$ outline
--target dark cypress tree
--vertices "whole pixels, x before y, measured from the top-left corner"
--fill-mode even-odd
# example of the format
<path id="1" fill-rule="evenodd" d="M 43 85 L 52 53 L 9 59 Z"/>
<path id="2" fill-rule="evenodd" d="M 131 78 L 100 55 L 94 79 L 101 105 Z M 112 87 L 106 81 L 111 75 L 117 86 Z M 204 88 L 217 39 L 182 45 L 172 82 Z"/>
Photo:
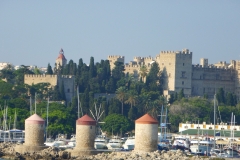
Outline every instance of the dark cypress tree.
<path id="1" fill-rule="evenodd" d="M 81 57 L 79 60 L 79 62 L 77 68 L 77 74 L 80 78 L 81 74 L 81 72 L 83 65 L 83 61 Z"/>
<path id="2" fill-rule="evenodd" d="M 126 70 L 124 68 L 124 64 L 121 62 L 116 61 L 114 64 L 115 64 L 115 66 L 112 71 L 112 76 L 114 80 L 114 82 L 120 81 L 119 80 L 123 77 L 124 79 L 125 76 L 123 71 Z"/>
<path id="3" fill-rule="evenodd" d="M 232 93 L 227 93 L 226 101 L 226 105 L 231 106 L 235 106 L 233 94 L 232 96 Z"/>
<path id="4" fill-rule="evenodd" d="M 225 94 L 223 88 L 219 88 L 217 93 L 217 97 L 216 95 L 218 103 L 221 104 L 225 104 Z"/>
<path id="5" fill-rule="evenodd" d="M 180 100 L 185 97 L 183 89 L 182 88 L 178 94 L 178 100 Z"/>
<path id="6" fill-rule="evenodd" d="M 51 66 L 48 62 L 47 73 L 45 74 L 49 74 L 52 75 L 53 73 L 53 71 Z"/>
<path id="7" fill-rule="evenodd" d="M 89 78 L 92 78 L 96 76 L 96 70 L 94 64 L 94 58 L 92 57 L 90 58 L 89 71 Z"/>

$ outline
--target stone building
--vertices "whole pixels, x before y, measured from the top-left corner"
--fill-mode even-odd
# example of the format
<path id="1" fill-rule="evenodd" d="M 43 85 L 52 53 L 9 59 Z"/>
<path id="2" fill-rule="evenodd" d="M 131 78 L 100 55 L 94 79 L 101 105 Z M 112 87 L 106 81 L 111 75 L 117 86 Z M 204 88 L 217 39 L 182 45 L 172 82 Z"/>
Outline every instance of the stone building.
<path id="1" fill-rule="evenodd" d="M 192 65 L 192 52 L 188 52 L 190 51 L 187 49 L 182 50 L 184 51 L 161 51 L 159 55 L 157 55 L 155 60 L 159 65 L 161 72 L 162 70 L 163 82 L 163 89 L 165 90 L 165 94 L 168 95 L 173 91 L 176 92 L 180 92 L 182 88 L 184 91 L 185 96 L 189 96 L 191 95 Z"/>
<path id="2" fill-rule="evenodd" d="M 124 64 L 124 56 L 114 55 L 109 55 L 108 58 L 110 66 L 111 71 L 115 66 L 114 64 L 116 61 L 121 62 Z"/>
<path id="3" fill-rule="evenodd" d="M 125 74 L 132 74 L 135 78 L 140 79 L 140 68 L 144 65 L 150 70 L 152 63 L 157 62 L 159 65 L 163 78 L 163 83 L 164 95 L 169 99 L 170 95 L 183 89 L 185 96 L 189 97 L 194 96 L 202 96 L 206 95 L 212 99 L 216 91 L 220 88 L 224 89 L 225 93 L 229 92 L 233 93 L 237 95 L 237 99 L 240 100 L 240 61 L 233 60 L 229 63 L 221 62 L 214 64 L 209 65 L 207 58 L 200 59 L 200 64 L 196 65 L 192 65 L 192 53 L 188 49 L 184 49 L 181 51 L 162 51 L 154 58 L 150 57 L 144 58 L 138 57 L 134 57 L 133 61 L 125 64 Z M 111 65 L 118 59 L 113 56 L 109 56 L 108 59 L 111 60 Z"/>
<path id="4" fill-rule="evenodd" d="M 45 74 L 41 75 L 37 75 L 27 74 L 25 75 L 24 76 L 24 83 L 29 85 L 41 83 L 50 83 L 50 84 L 52 88 L 56 86 L 58 86 L 60 88 L 62 84 L 63 83 L 65 95 L 66 97 L 66 101 L 69 102 L 74 97 L 75 93 L 74 87 L 75 85 L 75 76 L 69 75 L 47 75 Z"/>
<path id="5" fill-rule="evenodd" d="M 75 87 L 75 76 L 71 75 L 48 75 L 44 74 L 40 75 L 34 75 L 28 74 L 30 75 L 24 75 L 24 83 L 29 85 L 41 83 L 50 83 L 50 87 L 55 88 L 53 87 L 57 86 L 60 88 L 63 83 L 66 100 L 67 102 L 71 101 L 75 94 L 74 85 Z M 61 47 L 61 51 L 60 49 L 59 54 L 56 60 L 56 65 L 57 69 L 59 66 L 65 66 L 67 63 L 67 59 L 65 58 L 63 49 Z"/>

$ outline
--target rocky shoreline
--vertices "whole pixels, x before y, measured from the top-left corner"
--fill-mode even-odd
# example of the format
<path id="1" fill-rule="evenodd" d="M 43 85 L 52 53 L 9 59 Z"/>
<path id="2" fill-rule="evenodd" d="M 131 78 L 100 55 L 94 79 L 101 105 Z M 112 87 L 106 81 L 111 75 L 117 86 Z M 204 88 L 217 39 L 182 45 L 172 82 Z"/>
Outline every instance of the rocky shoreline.
<path id="1" fill-rule="evenodd" d="M 77 157 L 71 157 L 71 149 L 65 150 L 61 150 L 57 148 L 50 147 L 43 150 L 39 152 L 28 153 L 28 152 L 21 154 L 15 151 L 14 149 L 17 144 L 9 143 L 0 143 L 0 157 L 5 159 L 24 160 L 38 159 L 51 160 L 60 160 L 64 159 L 81 160 L 170 160 L 168 159 L 175 160 L 207 160 L 211 158 L 206 157 L 202 157 L 194 156 L 190 157 L 180 150 L 174 151 L 176 152 L 168 151 L 158 151 L 146 153 L 147 152 L 141 152 L 143 153 L 133 151 L 129 152 L 104 152 L 94 155 L 84 155 Z"/>

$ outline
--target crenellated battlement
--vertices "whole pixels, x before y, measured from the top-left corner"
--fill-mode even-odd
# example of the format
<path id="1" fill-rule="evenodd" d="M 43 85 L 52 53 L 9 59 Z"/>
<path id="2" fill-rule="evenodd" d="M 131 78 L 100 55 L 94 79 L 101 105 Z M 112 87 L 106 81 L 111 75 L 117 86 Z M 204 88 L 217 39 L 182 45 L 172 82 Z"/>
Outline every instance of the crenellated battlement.
<path id="1" fill-rule="evenodd" d="M 107 57 L 112 59 L 119 58 L 123 58 L 124 60 L 124 56 L 116 55 L 110 55 Z"/>
<path id="2" fill-rule="evenodd" d="M 190 51 L 188 49 L 184 49 L 181 51 L 161 51 L 160 54 L 174 54 L 187 55 L 192 55 L 192 52 L 188 52 Z"/>
<path id="3" fill-rule="evenodd" d="M 220 70 L 224 71 L 228 71 L 232 70 L 232 68 L 224 67 L 219 66 L 209 65 L 205 67 L 202 67 L 204 66 L 197 64 L 199 65 L 193 65 L 191 66 L 195 69 L 210 69 L 211 71 L 211 69 L 215 71 L 217 70 L 221 71 Z"/>
<path id="4" fill-rule="evenodd" d="M 37 74 L 39 75 L 31 74 L 25 74 L 24 77 L 27 78 L 35 78 L 33 79 L 42 78 L 66 78 L 64 79 L 69 78 L 70 78 L 70 79 L 75 77 L 72 75 L 57 75 L 43 74 Z"/>
<path id="5" fill-rule="evenodd" d="M 29 85 L 41 83 L 48 83 L 51 85 L 48 87 L 53 87 L 62 85 L 63 83 L 64 87 L 64 90 L 66 97 L 67 102 L 71 101 L 71 100 L 75 93 L 74 90 L 75 76 L 73 75 L 55 75 L 45 74 L 37 75 L 29 74 L 25 74 L 24 77 L 24 83 Z"/>

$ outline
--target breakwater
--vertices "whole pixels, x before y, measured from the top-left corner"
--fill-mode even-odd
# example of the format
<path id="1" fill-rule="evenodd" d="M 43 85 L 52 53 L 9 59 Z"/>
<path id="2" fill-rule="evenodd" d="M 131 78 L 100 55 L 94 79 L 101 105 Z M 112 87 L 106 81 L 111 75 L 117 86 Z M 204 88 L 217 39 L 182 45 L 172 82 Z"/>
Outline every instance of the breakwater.
<path id="1" fill-rule="evenodd" d="M 159 151 L 159 150 L 152 152 L 142 152 L 136 151 L 124 152 L 112 151 L 99 153 L 95 155 L 84 155 L 72 156 L 71 152 L 73 151 L 72 149 L 62 150 L 54 147 L 50 147 L 37 152 L 31 152 L 25 151 L 24 153 L 20 153 L 16 152 L 14 148 L 19 144 L 7 143 L 0 143 L 0 157 L 4 159 L 25 160 L 35 160 L 40 159 L 45 160 L 49 159 L 54 160 L 61 160 L 65 159 L 74 160 L 170 160 L 168 159 L 177 160 L 207 160 L 211 158 L 205 157 L 193 156 L 189 156 L 184 152 L 180 150 L 174 151 Z"/>

